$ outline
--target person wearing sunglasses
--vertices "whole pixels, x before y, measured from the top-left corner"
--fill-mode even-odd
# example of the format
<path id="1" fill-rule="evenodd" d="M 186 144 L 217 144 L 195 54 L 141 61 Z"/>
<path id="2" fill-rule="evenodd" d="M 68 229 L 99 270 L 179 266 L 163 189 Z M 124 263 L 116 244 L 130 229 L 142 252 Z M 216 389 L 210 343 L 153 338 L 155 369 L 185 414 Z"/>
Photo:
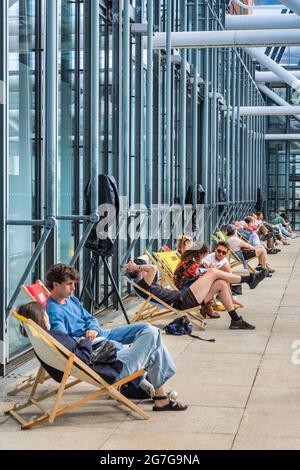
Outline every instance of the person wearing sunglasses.
<path id="1" fill-rule="evenodd" d="M 229 261 L 228 261 L 227 257 L 229 250 L 229 246 L 227 242 L 223 241 L 219 241 L 217 244 L 214 252 L 210 253 L 205 257 L 204 257 L 202 261 L 206 268 L 213 267 L 217 269 L 219 269 L 226 272 L 231 272 L 230 269 Z"/>
<path id="2" fill-rule="evenodd" d="M 227 256 L 229 252 L 229 244 L 225 241 L 219 241 L 215 247 L 215 251 L 210 253 L 205 257 L 203 258 L 202 262 L 205 268 L 209 268 L 211 267 L 229 273 L 231 273 L 230 265 Z M 232 296 L 233 304 L 243 309 L 244 305 L 234 296 Z"/>

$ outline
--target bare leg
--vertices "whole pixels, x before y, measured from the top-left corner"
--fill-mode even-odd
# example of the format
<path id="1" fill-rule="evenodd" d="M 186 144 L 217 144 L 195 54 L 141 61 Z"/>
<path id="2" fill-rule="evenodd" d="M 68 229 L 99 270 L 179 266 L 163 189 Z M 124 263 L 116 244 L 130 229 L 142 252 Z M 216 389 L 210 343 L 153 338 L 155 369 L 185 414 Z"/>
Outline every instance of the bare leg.
<path id="1" fill-rule="evenodd" d="M 216 280 L 212 285 L 204 300 L 206 302 L 207 302 L 212 299 L 215 294 L 218 293 L 221 301 L 227 311 L 231 312 L 234 308 L 232 298 L 232 296 L 229 285 L 226 281 L 220 280 Z"/>
<path id="2" fill-rule="evenodd" d="M 260 265 L 264 268 L 268 267 L 267 266 L 267 253 L 265 249 L 261 247 L 255 247 L 256 257 L 257 255 Z"/>
<path id="3" fill-rule="evenodd" d="M 189 287 L 190 288 L 197 301 L 200 305 L 205 298 L 206 298 L 209 291 L 214 281 L 219 279 L 224 280 L 229 283 L 238 284 L 241 282 L 241 276 L 229 273 L 214 269 L 210 269 Z"/>

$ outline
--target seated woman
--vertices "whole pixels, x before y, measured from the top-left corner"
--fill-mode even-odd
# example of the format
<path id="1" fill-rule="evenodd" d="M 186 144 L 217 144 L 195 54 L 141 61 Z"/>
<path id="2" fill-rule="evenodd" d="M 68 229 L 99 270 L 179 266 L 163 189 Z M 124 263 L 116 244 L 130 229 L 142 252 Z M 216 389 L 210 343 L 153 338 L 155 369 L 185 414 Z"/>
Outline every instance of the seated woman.
<path id="1" fill-rule="evenodd" d="M 144 324 L 144 328 L 139 328 L 140 330 L 136 337 L 131 343 L 129 348 L 116 350 L 116 360 L 112 363 L 98 363 L 94 364 L 92 343 L 87 336 L 79 338 L 75 340 L 67 334 L 60 331 L 50 330 L 49 317 L 42 305 L 36 302 L 32 302 L 18 307 L 18 313 L 22 316 L 32 320 L 43 329 L 47 331 L 53 337 L 101 376 L 110 384 L 118 381 L 134 372 L 143 369 L 147 371 L 149 379 L 154 388 L 154 394 L 152 398 L 155 402 L 155 406 L 153 406 L 153 411 L 182 411 L 188 407 L 170 398 L 167 394 L 164 387 L 165 382 L 176 373 L 176 368 L 173 360 L 161 341 L 160 330 L 148 324 Z M 50 376 L 59 382 L 62 380 L 62 372 L 50 367 L 39 359 L 43 366 Z M 142 387 L 142 382 L 149 382 L 143 377 L 139 379 L 135 379 L 135 383 Z M 21 326 L 21 333 L 26 336 L 26 332 Z"/>
<path id="2" fill-rule="evenodd" d="M 178 265 L 176 269 L 173 277 L 174 283 L 177 288 L 182 291 L 186 290 L 195 279 L 201 275 L 206 271 L 206 267 L 202 263 L 202 259 L 209 254 L 208 244 L 204 243 L 194 243 L 185 250 L 181 257 L 181 261 Z M 204 305 L 201 306 L 201 313 L 204 317 L 215 318 L 220 318 L 220 314 L 214 311 L 212 307 L 212 300 Z"/>
<path id="3" fill-rule="evenodd" d="M 206 272 L 206 270 L 202 263 L 202 259 L 209 254 L 208 244 L 204 243 L 196 243 L 191 246 L 182 254 L 180 263 L 177 266 L 173 278 L 175 286 L 180 290 L 186 290 L 192 281 L 197 277 Z"/>
<path id="4" fill-rule="evenodd" d="M 183 235 L 178 239 L 177 246 L 177 251 L 180 256 L 189 248 L 193 245 L 193 241 L 192 240 L 189 236 Z"/>
<path id="5" fill-rule="evenodd" d="M 267 276 L 267 270 L 263 270 L 256 274 L 243 275 L 243 276 L 224 272 L 213 268 L 208 269 L 207 272 L 191 284 L 189 288 L 183 292 L 165 288 L 153 282 L 157 271 L 157 267 L 150 264 L 137 264 L 131 261 L 125 266 L 127 275 L 133 278 L 138 286 L 148 291 L 163 301 L 179 310 L 185 310 L 199 306 L 212 300 L 215 294 L 218 294 L 222 303 L 231 317 L 230 329 L 255 329 L 255 326 L 251 325 L 243 320 L 237 313 L 234 308 L 230 288 L 230 283 L 234 284 L 247 283 L 252 290 Z M 146 294 L 139 290 L 139 295 L 147 298 Z"/>

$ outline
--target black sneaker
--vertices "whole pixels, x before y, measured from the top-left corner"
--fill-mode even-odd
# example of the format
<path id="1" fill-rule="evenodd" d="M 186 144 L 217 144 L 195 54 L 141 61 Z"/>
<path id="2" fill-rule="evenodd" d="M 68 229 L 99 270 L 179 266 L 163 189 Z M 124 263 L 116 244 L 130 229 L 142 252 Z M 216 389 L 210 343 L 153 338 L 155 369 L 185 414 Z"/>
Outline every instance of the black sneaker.
<path id="1" fill-rule="evenodd" d="M 235 330 L 241 329 L 246 330 L 253 330 L 256 328 L 255 326 L 250 324 L 245 321 L 244 321 L 242 317 L 240 317 L 240 319 L 236 321 L 232 320 L 230 325 L 229 328 Z"/>
<path id="2" fill-rule="evenodd" d="M 262 271 L 264 268 L 260 265 L 256 265 L 258 266 L 254 269 L 257 271 Z"/>
<path id="3" fill-rule="evenodd" d="M 268 271 L 267 269 L 263 269 L 263 270 L 255 274 L 251 273 L 250 276 L 251 277 L 249 282 L 248 283 L 250 289 L 254 289 L 264 278 L 268 276 Z"/>

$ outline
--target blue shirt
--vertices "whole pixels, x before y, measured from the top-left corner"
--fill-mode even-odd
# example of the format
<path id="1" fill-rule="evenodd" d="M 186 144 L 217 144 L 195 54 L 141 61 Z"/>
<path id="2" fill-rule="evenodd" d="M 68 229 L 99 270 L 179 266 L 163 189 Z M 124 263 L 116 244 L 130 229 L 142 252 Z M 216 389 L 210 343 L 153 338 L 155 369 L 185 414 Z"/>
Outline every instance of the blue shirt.
<path id="1" fill-rule="evenodd" d="M 59 331 L 68 335 L 75 339 L 86 335 L 86 330 L 96 330 L 100 336 L 107 338 L 108 332 L 100 328 L 98 321 L 87 311 L 83 307 L 80 302 L 75 296 L 72 296 L 67 299 L 65 304 L 58 303 L 58 302 L 50 297 L 48 299 L 48 303 L 46 309 L 49 319 L 51 327 L 51 330 Z"/>

